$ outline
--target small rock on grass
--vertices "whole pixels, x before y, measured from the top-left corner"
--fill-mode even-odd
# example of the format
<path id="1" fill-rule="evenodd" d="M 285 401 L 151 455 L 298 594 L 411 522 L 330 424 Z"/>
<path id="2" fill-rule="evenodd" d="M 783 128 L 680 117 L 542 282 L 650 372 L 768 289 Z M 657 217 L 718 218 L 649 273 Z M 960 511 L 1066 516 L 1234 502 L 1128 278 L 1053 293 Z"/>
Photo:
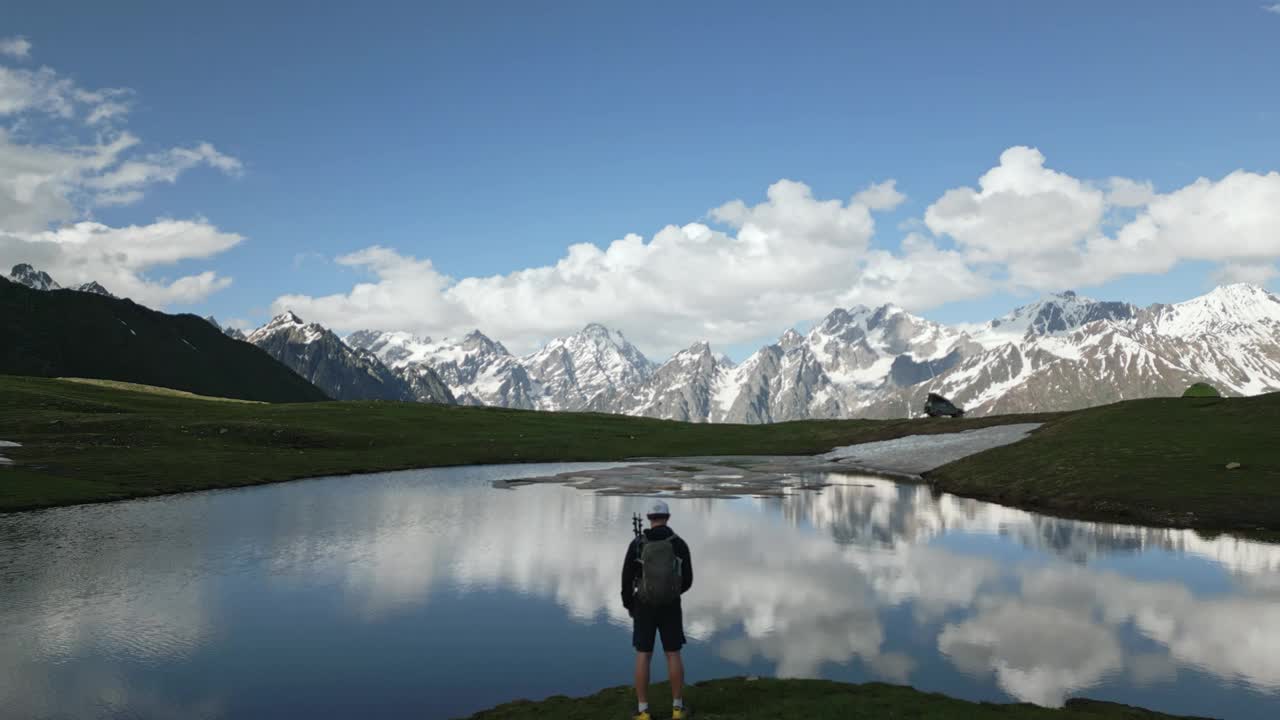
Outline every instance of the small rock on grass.
<path id="1" fill-rule="evenodd" d="M 1225 467 L 1229 470 L 1233 470 L 1241 468 L 1241 463 L 1237 462 L 1228 462 Z"/>

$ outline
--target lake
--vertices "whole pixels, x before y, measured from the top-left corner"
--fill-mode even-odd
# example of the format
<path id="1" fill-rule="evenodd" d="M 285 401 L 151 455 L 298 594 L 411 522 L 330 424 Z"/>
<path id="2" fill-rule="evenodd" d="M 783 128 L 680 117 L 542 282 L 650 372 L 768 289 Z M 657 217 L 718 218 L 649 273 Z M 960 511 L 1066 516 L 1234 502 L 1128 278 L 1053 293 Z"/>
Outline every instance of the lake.
<path id="1" fill-rule="evenodd" d="M 452 718 L 514 698 L 587 693 L 630 682 L 629 620 L 619 603 L 620 566 L 642 498 L 607 496 L 551 483 L 497 490 L 493 481 L 607 466 L 570 464 L 435 469 L 316 480 L 0 516 L 0 718 Z M 697 581 L 685 600 L 689 680 L 751 674 L 890 681 L 965 698 L 1057 704 L 1078 695 L 1176 712 L 1230 718 L 1280 718 L 1280 546 L 1182 531 L 1066 521 L 859 475 L 838 474 L 815 479 L 830 485 L 771 498 L 671 499 L 672 525 L 691 545 Z M 659 658 L 654 678 L 666 678 Z"/>

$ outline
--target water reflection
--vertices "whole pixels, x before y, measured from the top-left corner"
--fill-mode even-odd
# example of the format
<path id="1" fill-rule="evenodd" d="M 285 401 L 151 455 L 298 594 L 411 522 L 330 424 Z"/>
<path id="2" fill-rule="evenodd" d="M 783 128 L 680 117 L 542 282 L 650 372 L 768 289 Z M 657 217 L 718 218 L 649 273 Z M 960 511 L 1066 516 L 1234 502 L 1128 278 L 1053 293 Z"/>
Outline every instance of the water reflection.
<path id="1" fill-rule="evenodd" d="M 626 660 L 626 616 L 617 599 L 619 567 L 639 498 L 609 497 L 551 484 L 494 490 L 492 479 L 560 470 L 530 465 L 518 468 L 466 468 L 323 480 L 0 518 L 0 716 L 265 717 L 309 707 L 308 715 L 337 717 L 378 697 L 389 704 L 382 715 L 449 717 L 513 697 L 589 690 L 626 681 L 604 658 Z M 1052 706 L 1079 694 L 1230 717 L 1273 717 L 1280 709 L 1280 546 L 1186 532 L 1059 520 L 864 476 L 819 477 L 828 487 L 775 499 L 673 499 L 674 526 L 691 544 L 699 576 L 684 611 L 701 677 L 766 670 L 780 675 L 886 679 L 975 698 L 1008 697 Z M 522 647 L 558 646 L 558 665 L 529 669 Z"/>

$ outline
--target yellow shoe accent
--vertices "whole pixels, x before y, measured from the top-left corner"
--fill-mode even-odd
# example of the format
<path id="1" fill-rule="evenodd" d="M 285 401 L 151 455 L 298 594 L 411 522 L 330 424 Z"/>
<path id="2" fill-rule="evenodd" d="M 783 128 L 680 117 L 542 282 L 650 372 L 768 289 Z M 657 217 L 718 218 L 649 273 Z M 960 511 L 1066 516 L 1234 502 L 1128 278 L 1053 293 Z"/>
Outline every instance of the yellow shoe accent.
<path id="1" fill-rule="evenodd" d="M 633 716 L 633 720 L 652 720 L 650 714 L 647 712 L 643 712 L 637 714 Z"/>
<path id="2" fill-rule="evenodd" d="M 673 708 L 672 715 L 672 720 L 684 720 L 687 716 L 687 710 L 683 708 Z"/>

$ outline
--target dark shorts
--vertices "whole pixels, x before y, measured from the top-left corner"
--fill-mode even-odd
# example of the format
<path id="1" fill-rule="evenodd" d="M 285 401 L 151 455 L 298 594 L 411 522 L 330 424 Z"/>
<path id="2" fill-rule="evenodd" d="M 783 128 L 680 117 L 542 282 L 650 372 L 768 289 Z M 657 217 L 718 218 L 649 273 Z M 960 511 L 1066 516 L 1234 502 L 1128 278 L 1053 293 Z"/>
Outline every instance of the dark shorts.
<path id="1" fill-rule="evenodd" d="M 633 620 L 633 646 L 639 652 L 652 653 L 655 647 L 655 635 L 660 634 L 664 652 L 678 652 L 686 642 L 682 620 L 682 608 L 680 603 L 659 607 L 649 606 L 639 603 L 634 607 Z"/>

